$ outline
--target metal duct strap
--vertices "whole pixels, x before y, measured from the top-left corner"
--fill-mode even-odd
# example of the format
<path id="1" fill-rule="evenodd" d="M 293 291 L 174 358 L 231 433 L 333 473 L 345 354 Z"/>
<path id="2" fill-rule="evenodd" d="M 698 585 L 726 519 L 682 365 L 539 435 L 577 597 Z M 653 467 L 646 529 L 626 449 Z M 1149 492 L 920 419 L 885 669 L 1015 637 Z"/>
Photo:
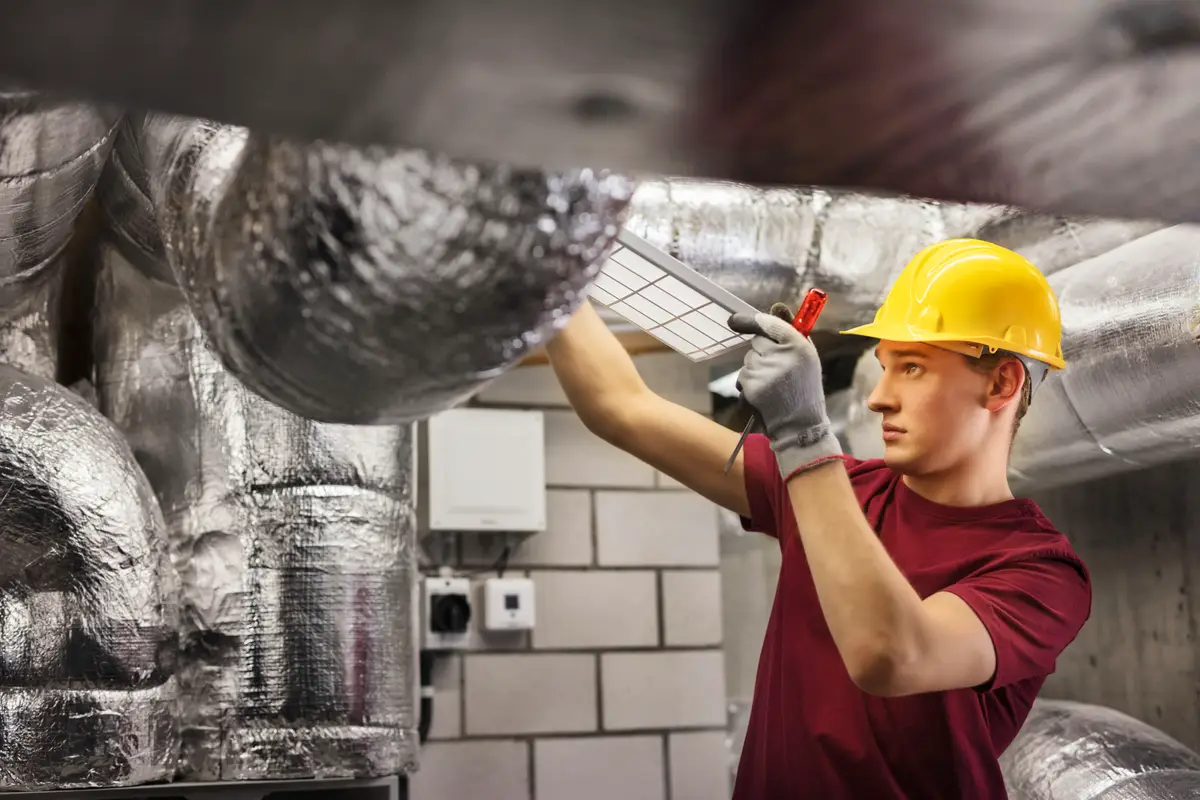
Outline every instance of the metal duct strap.
<path id="1" fill-rule="evenodd" d="M 1200 797 L 1200 756 L 1159 730 L 1110 708 L 1065 701 L 1038 699 L 1019 734 L 999 760 L 1011 800 L 1182 800 Z"/>
<path id="2" fill-rule="evenodd" d="M 304 420 L 250 393 L 212 354 L 179 289 L 143 275 L 111 245 L 104 244 L 97 296 L 96 355 L 100 407 L 126 434 L 153 485 L 166 515 L 172 556 L 182 581 L 183 612 L 181 670 L 182 776 L 200 781 L 314 777 L 362 777 L 407 772 L 415 762 L 416 738 L 413 698 L 414 632 L 410 619 L 415 573 L 415 527 L 411 427 L 341 426 Z"/>
<path id="3" fill-rule="evenodd" d="M 29 91 L 0 87 L 0 359 L 31 373 L 50 378 L 55 377 L 57 337 L 51 318 L 55 310 L 62 263 L 60 254 L 72 234 L 74 222 L 96 184 L 108 154 L 119 116 L 116 111 L 51 99 Z"/>
<path id="4" fill-rule="evenodd" d="M 766 189 L 738 184 L 674 178 L 643 182 L 634 193 L 627 227 L 761 310 L 778 301 L 796 305 L 812 285 L 831 293 L 817 329 L 835 330 L 870 322 L 899 271 L 924 246 L 953 237 L 980 237 L 1023 253 L 1049 274 L 1161 227 L 1161 223 L 1100 220 L 1070 220 L 1026 214 L 997 206 L 969 205 L 808 189 Z"/>
<path id="5" fill-rule="evenodd" d="M 175 721 L 176 587 L 167 557 L 163 519 L 149 485 L 121 434 L 85 401 L 51 381 L 0 364 L 0 606 L 0 789 L 84 788 L 138 784 L 168 779 L 174 772 L 178 741 Z"/>
<path id="6" fill-rule="evenodd" d="M 189 119 L 153 115 L 133 121 L 134 142 L 118 150 L 129 183 L 146 188 L 175 277 L 222 363 L 256 393 L 302 416 L 339 423 L 403 423 L 460 403 L 546 341 L 577 308 L 605 250 L 618 231 L 633 185 L 625 178 L 585 169 L 561 174 L 456 163 L 419 152 L 322 144 L 300 145 L 253 136 L 242 129 Z M 138 242 L 142 256 L 155 248 L 145 242 L 145 223 L 125 237 Z M 118 211 L 117 227 L 128 224 Z M 128 163 L 139 154 L 144 165 Z"/>

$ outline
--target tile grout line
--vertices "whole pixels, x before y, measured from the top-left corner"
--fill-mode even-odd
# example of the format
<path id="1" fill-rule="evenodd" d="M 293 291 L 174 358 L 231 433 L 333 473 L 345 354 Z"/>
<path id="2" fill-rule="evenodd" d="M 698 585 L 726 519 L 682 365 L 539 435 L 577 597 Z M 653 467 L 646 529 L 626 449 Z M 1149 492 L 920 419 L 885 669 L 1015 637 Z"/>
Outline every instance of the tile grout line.
<path id="1" fill-rule="evenodd" d="M 599 557 L 598 512 L 597 493 L 594 489 L 589 489 L 589 522 L 591 546 L 592 551 L 590 567 L 594 569 L 599 567 Z"/>
<path id="2" fill-rule="evenodd" d="M 535 743 L 533 737 L 526 740 L 528 764 L 528 783 L 530 800 L 537 800 L 536 770 Z"/>
<path id="3" fill-rule="evenodd" d="M 595 673 L 595 696 L 597 716 L 597 731 L 602 734 L 606 732 L 605 725 L 603 703 L 602 660 L 601 653 L 597 651 L 594 655 Z"/>
<path id="4" fill-rule="evenodd" d="M 657 627 L 658 645 L 659 650 L 664 650 L 667 644 L 666 639 L 666 629 L 665 582 L 663 569 L 655 570 L 656 580 Z"/>
<path id="5" fill-rule="evenodd" d="M 455 656 L 458 660 L 459 674 L 459 685 L 460 701 L 459 706 L 460 728 L 459 735 L 461 739 L 467 737 L 467 729 L 466 720 L 467 714 L 466 669 L 467 667 L 465 654 L 460 653 Z"/>
<path id="6" fill-rule="evenodd" d="M 669 742 L 670 740 L 670 734 L 667 730 L 662 733 L 662 746 L 664 789 L 664 800 L 673 800 L 673 789 L 671 777 L 671 763 Z"/>

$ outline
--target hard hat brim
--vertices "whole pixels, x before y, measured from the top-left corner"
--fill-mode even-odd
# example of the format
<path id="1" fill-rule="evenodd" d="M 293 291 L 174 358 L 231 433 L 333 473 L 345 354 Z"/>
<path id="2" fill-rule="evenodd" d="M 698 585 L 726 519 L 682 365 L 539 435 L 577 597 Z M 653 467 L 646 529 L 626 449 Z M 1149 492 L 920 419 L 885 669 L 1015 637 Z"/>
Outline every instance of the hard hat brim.
<path id="1" fill-rule="evenodd" d="M 874 322 L 839 332 L 846 335 L 854 335 L 881 340 L 918 343 L 926 343 L 962 341 L 1019 354 L 1047 364 L 1050 368 L 1060 370 L 1066 367 L 1065 359 L 1054 355 L 1026 348 L 1016 348 L 1009 342 L 993 337 L 965 337 L 960 334 L 937 333 L 913 328 L 902 324 L 883 324 Z"/>

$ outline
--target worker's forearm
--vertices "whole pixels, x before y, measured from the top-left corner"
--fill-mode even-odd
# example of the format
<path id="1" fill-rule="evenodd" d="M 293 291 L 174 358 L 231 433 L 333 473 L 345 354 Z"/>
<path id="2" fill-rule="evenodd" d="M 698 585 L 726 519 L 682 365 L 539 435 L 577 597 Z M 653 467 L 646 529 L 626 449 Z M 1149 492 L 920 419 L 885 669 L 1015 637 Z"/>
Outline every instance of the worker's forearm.
<path id="1" fill-rule="evenodd" d="M 920 597 L 890 557 L 865 518 L 842 463 L 834 462 L 798 475 L 788 482 L 788 490 L 822 610 L 836 646 L 853 678 L 865 689 L 884 688 L 892 677 L 919 648 L 923 610 Z"/>
<path id="2" fill-rule="evenodd" d="M 586 301 L 566 326 L 546 347 L 547 355 L 568 400 L 586 426 L 601 435 L 609 435 L 624 398 L 648 391 L 631 358 L 591 305 Z"/>

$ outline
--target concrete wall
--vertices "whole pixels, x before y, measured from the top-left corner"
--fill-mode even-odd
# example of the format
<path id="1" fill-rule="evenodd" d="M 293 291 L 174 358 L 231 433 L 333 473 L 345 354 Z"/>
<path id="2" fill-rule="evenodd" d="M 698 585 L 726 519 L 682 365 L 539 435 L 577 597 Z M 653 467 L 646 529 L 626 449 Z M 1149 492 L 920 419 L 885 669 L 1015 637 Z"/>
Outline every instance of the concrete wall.
<path id="1" fill-rule="evenodd" d="M 1043 694 L 1107 705 L 1155 725 L 1194 749 L 1200 749 L 1200 461 L 1174 464 L 1036 495 L 1044 511 L 1069 538 L 1091 571 L 1094 588 L 1092 617 L 1074 644 L 1064 653 Z"/>
<path id="2" fill-rule="evenodd" d="M 526 573 L 536 581 L 538 626 L 528 635 L 477 634 L 471 651 L 443 658 L 437 668 L 434 725 L 410 788 L 413 800 L 611 800 L 724 800 L 729 797 L 720 581 L 716 507 L 591 435 L 567 406 L 551 371 L 545 367 L 526 367 L 511 372 L 479 396 L 479 404 L 546 409 L 549 529 L 526 540 L 510 560 L 509 574 Z M 657 392 L 706 414 L 710 409 L 706 370 L 670 353 L 640 357 L 638 368 Z M 495 563 L 499 543 L 465 538 L 452 558 L 461 568 L 482 570 Z"/>

